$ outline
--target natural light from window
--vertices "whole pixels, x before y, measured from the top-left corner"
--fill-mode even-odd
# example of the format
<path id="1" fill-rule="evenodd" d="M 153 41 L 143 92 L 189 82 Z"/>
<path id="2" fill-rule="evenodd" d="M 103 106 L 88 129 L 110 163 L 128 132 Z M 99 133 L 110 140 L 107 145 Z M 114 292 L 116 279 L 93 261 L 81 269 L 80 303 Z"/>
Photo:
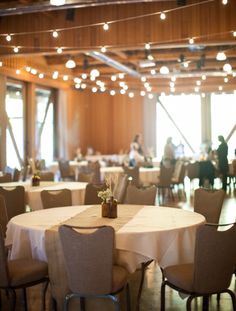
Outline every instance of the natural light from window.
<path id="1" fill-rule="evenodd" d="M 165 109 L 157 102 L 157 109 L 156 126 L 157 156 L 158 160 L 161 160 L 163 155 L 164 146 L 168 137 L 172 137 L 174 145 L 178 146 L 180 143 L 184 145 L 184 156 L 190 157 L 195 157 L 199 156 L 200 151 L 201 137 L 201 100 L 200 95 L 171 95 L 169 96 L 161 96 L 160 100 L 163 105 Z M 178 126 L 183 135 L 183 137 L 177 129 Z M 172 118 L 177 127 L 176 127 L 171 120 Z"/>

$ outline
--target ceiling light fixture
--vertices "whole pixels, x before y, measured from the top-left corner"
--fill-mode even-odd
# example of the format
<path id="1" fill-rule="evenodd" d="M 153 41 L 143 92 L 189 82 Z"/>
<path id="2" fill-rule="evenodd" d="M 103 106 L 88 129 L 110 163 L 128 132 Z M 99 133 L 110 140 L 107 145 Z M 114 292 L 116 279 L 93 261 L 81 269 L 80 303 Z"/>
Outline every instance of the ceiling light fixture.
<path id="1" fill-rule="evenodd" d="M 228 63 L 227 63 L 223 66 L 223 70 L 227 72 L 228 73 L 230 73 L 232 70 L 232 66 Z"/>
<path id="2" fill-rule="evenodd" d="M 106 32 L 109 28 L 109 27 L 108 23 L 104 23 L 103 26 L 103 28 Z"/>
<path id="3" fill-rule="evenodd" d="M 52 34 L 53 37 L 56 38 L 59 36 L 58 32 L 57 31 L 53 31 Z"/>
<path id="4" fill-rule="evenodd" d="M 11 35 L 7 35 L 6 37 L 6 41 L 10 42 L 12 38 L 11 39 Z"/>
<path id="5" fill-rule="evenodd" d="M 50 4 L 54 6 L 60 6 L 65 4 L 67 2 L 64 0 L 50 0 Z"/>
<path id="6" fill-rule="evenodd" d="M 167 19 L 166 18 L 166 15 L 163 11 L 160 15 L 160 19 L 163 20 Z"/>
<path id="7" fill-rule="evenodd" d="M 192 38 L 189 39 L 189 44 L 194 44 L 194 39 Z"/>
<path id="8" fill-rule="evenodd" d="M 169 72 L 169 68 L 166 66 L 162 66 L 160 69 L 160 73 L 163 74 L 168 74 Z"/>
<path id="9" fill-rule="evenodd" d="M 226 60 L 227 57 L 226 56 L 224 52 L 218 52 L 216 56 L 216 58 L 218 61 L 222 61 Z"/>
<path id="10" fill-rule="evenodd" d="M 73 59 L 69 59 L 66 63 L 65 65 L 67 67 L 65 68 L 72 69 L 76 67 L 76 64 L 74 60 Z"/>

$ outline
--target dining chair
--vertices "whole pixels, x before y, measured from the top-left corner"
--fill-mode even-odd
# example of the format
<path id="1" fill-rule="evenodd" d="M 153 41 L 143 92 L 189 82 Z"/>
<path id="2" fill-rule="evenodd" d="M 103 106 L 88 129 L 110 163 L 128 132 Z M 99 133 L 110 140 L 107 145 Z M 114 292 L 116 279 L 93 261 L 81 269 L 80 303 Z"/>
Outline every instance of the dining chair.
<path id="1" fill-rule="evenodd" d="M 6 207 L 5 200 L 3 196 L 1 194 L 0 197 L 0 224 L 2 229 L 2 233 L 4 238 L 6 237 L 6 234 L 8 219 Z"/>
<path id="2" fill-rule="evenodd" d="M 1 176 L 0 177 L 0 183 L 5 183 L 12 182 L 12 177 L 11 173 L 6 173 Z"/>
<path id="3" fill-rule="evenodd" d="M 58 163 L 60 174 L 60 179 L 63 180 L 70 180 L 75 181 L 76 177 L 75 173 L 71 168 L 70 164 L 68 160 L 59 160 Z"/>
<path id="4" fill-rule="evenodd" d="M 127 302 L 127 307 L 130 311 L 130 300 L 128 280 L 128 272 L 124 267 L 114 264 L 114 244 L 115 234 L 114 229 L 110 226 L 88 227 L 73 227 L 66 225 L 59 226 L 59 236 L 65 261 L 65 265 L 68 283 L 70 292 L 65 296 L 64 303 L 64 311 L 68 310 L 70 300 L 76 298 L 80 299 L 81 311 L 85 310 L 86 299 L 93 297 L 111 299 L 114 304 L 116 311 L 120 310 L 119 300 L 117 294 L 123 290 L 126 286 Z"/>
<path id="5" fill-rule="evenodd" d="M 185 188 L 184 181 L 186 173 L 186 168 L 184 162 L 181 160 L 177 160 L 177 163 L 176 161 L 175 166 L 173 174 L 171 178 L 171 183 L 173 186 L 173 188 L 177 187 L 178 192 L 178 196 L 180 200 L 181 199 L 180 192 L 182 189 L 182 193 L 185 198 Z"/>
<path id="6" fill-rule="evenodd" d="M 161 163 L 160 168 L 160 175 L 156 183 L 155 184 L 157 188 L 158 192 L 158 199 L 159 205 L 163 204 L 167 193 L 168 197 L 171 197 L 174 202 L 173 186 L 172 183 L 172 178 L 174 170 L 174 166 L 173 165 L 169 166 L 165 166 L 165 165 Z"/>
<path id="7" fill-rule="evenodd" d="M 225 196 L 225 193 L 223 189 L 214 190 L 202 188 L 199 188 L 194 191 L 194 212 L 200 213 L 201 214 L 205 217 L 207 222 L 212 223 L 218 224 Z"/>
<path id="8" fill-rule="evenodd" d="M 72 204 L 72 197 L 71 190 L 69 189 L 62 189 L 58 190 L 42 190 L 40 193 L 42 204 L 44 209 L 52 208 L 57 207 L 71 206 Z"/>
<path id="9" fill-rule="evenodd" d="M 108 189 L 107 188 L 106 184 L 101 184 L 97 185 L 90 183 L 89 182 L 86 186 L 85 191 L 84 204 L 87 205 L 95 204 L 99 204 L 101 203 L 101 199 L 98 196 L 98 192 L 104 190 Z"/>
<path id="10" fill-rule="evenodd" d="M 14 182 L 18 182 L 20 180 L 21 174 L 21 170 L 19 170 L 16 168 L 14 168 L 12 177 L 12 181 Z"/>
<path id="11" fill-rule="evenodd" d="M 140 177 L 139 166 L 132 167 L 126 166 L 123 167 L 124 173 L 128 175 L 128 179 L 131 183 L 137 187 L 140 187 L 141 186 L 140 181 Z"/>
<path id="12" fill-rule="evenodd" d="M 124 201 L 128 184 L 128 175 L 126 174 L 119 174 L 118 177 L 117 181 L 114 186 L 114 192 L 113 190 L 114 197 L 117 201 L 117 202 L 121 204 L 125 202 Z"/>
<path id="13" fill-rule="evenodd" d="M 233 223 L 230 229 L 222 231 L 217 231 L 218 225 L 206 224 L 198 227 L 196 232 L 195 251 L 193 263 L 180 264 L 166 267 L 163 270 L 163 279 L 161 287 L 161 311 L 165 311 L 165 289 L 166 285 L 188 296 L 186 305 L 187 311 L 191 311 L 191 303 L 194 298 L 199 297 L 203 297 L 204 310 L 208 310 L 208 304 L 209 296 L 213 294 L 228 293 L 231 297 L 234 311 L 236 310 L 236 301 L 234 292 L 229 289 L 231 278 L 235 268 L 236 248 L 235 249 L 236 231 L 236 223 Z"/>
<path id="14" fill-rule="evenodd" d="M 43 310 L 45 310 L 45 296 L 49 281 L 48 274 L 48 270 L 47 263 L 38 260 L 32 259 L 28 259 L 24 258 L 13 260 L 7 260 L 4 240 L 4 236 L 1 227 L 0 230 L 0 271 L 1 275 L 0 282 L 0 288 L 5 289 L 11 298 L 10 303 L 10 310 L 13 311 L 16 309 L 16 289 L 23 289 L 23 294 L 25 311 L 27 311 L 27 294 L 26 289 L 37 284 L 44 283 L 43 294 Z"/>
<path id="15" fill-rule="evenodd" d="M 79 182 L 83 182 L 92 183 L 94 178 L 94 173 L 92 172 L 87 173 L 85 172 L 79 172 L 77 177 L 77 181 Z"/>
<path id="16" fill-rule="evenodd" d="M 40 181 L 54 181 L 54 177 L 55 177 L 53 172 L 49 171 L 40 171 L 39 175 L 40 179 Z"/>
<path id="17" fill-rule="evenodd" d="M 8 219 L 9 220 L 13 217 L 26 212 L 25 197 L 25 189 L 23 186 L 9 187 L 4 187 L 0 186 L 0 195 L 4 196 L 5 201 Z"/>
<path id="18" fill-rule="evenodd" d="M 198 161 L 194 161 L 196 162 L 189 162 L 186 167 L 187 175 L 189 178 L 191 182 L 195 179 L 198 179 L 199 178 L 200 166 Z"/>
<path id="19" fill-rule="evenodd" d="M 144 189 L 141 189 L 136 187 L 131 184 L 127 186 L 127 188 L 125 200 L 125 204 L 147 205 L 155 205 L 156 196 L 157 192 L 157 188 L 155 186 L 151 186 Z"/>

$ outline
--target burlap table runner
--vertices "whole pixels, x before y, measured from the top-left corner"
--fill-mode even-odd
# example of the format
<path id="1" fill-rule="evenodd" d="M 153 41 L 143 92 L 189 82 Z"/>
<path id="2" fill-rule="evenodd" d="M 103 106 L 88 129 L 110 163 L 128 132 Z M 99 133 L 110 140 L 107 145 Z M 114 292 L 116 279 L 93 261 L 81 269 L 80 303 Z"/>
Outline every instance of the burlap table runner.
<path id="1" fill-rule="evenodd" d="M 58 236 L 58 227 L 63 224 L 66 224 L 74 226 L 93 226 L 108 225 L 113 227 L 117 231 L 133 218 L 144 206 L 132 205 L 133 206 L 125 205 L 118 205 L 118 217 L 114 219 L 106 218 L 101 218 L 101 206 L 96 205 L 89 208 L 64 222 L 52 227 L 45 232 L 45 247 L 48 260 L 48 265 L 51 288 L 53 298 L 57 301 L 58 310 L 63 310 L 63 305 L 64 297 L 69 291 L 66 274 L 64 266 L 64 260 L 61 245 Z M 98 307 L 98 305 L 102 301 L 88 301 L 88 306 L 89 310 L 105 310 L 106 306 Z M 70 310 L 74 309 L 79 310 L 79 306 L 78 301 L 71 302 Z M 96 306 L 92 305 L 96 302 Z"/>

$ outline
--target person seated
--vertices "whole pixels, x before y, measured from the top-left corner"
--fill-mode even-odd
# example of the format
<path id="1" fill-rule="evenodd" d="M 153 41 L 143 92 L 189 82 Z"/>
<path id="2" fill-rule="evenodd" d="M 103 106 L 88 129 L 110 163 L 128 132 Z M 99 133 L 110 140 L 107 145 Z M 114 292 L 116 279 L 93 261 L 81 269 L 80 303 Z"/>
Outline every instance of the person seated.
<path id="1" fill-rule="evenodd" d="M 132 167 L 136 166 L 141 163 L 144 162 L 145 159 L 143 155 L 139 153 L 139 146 L 136 142 L 132 142 L 134 143 L 131 143 L 129 155 L 129 166 L 134 166 Z"/>

